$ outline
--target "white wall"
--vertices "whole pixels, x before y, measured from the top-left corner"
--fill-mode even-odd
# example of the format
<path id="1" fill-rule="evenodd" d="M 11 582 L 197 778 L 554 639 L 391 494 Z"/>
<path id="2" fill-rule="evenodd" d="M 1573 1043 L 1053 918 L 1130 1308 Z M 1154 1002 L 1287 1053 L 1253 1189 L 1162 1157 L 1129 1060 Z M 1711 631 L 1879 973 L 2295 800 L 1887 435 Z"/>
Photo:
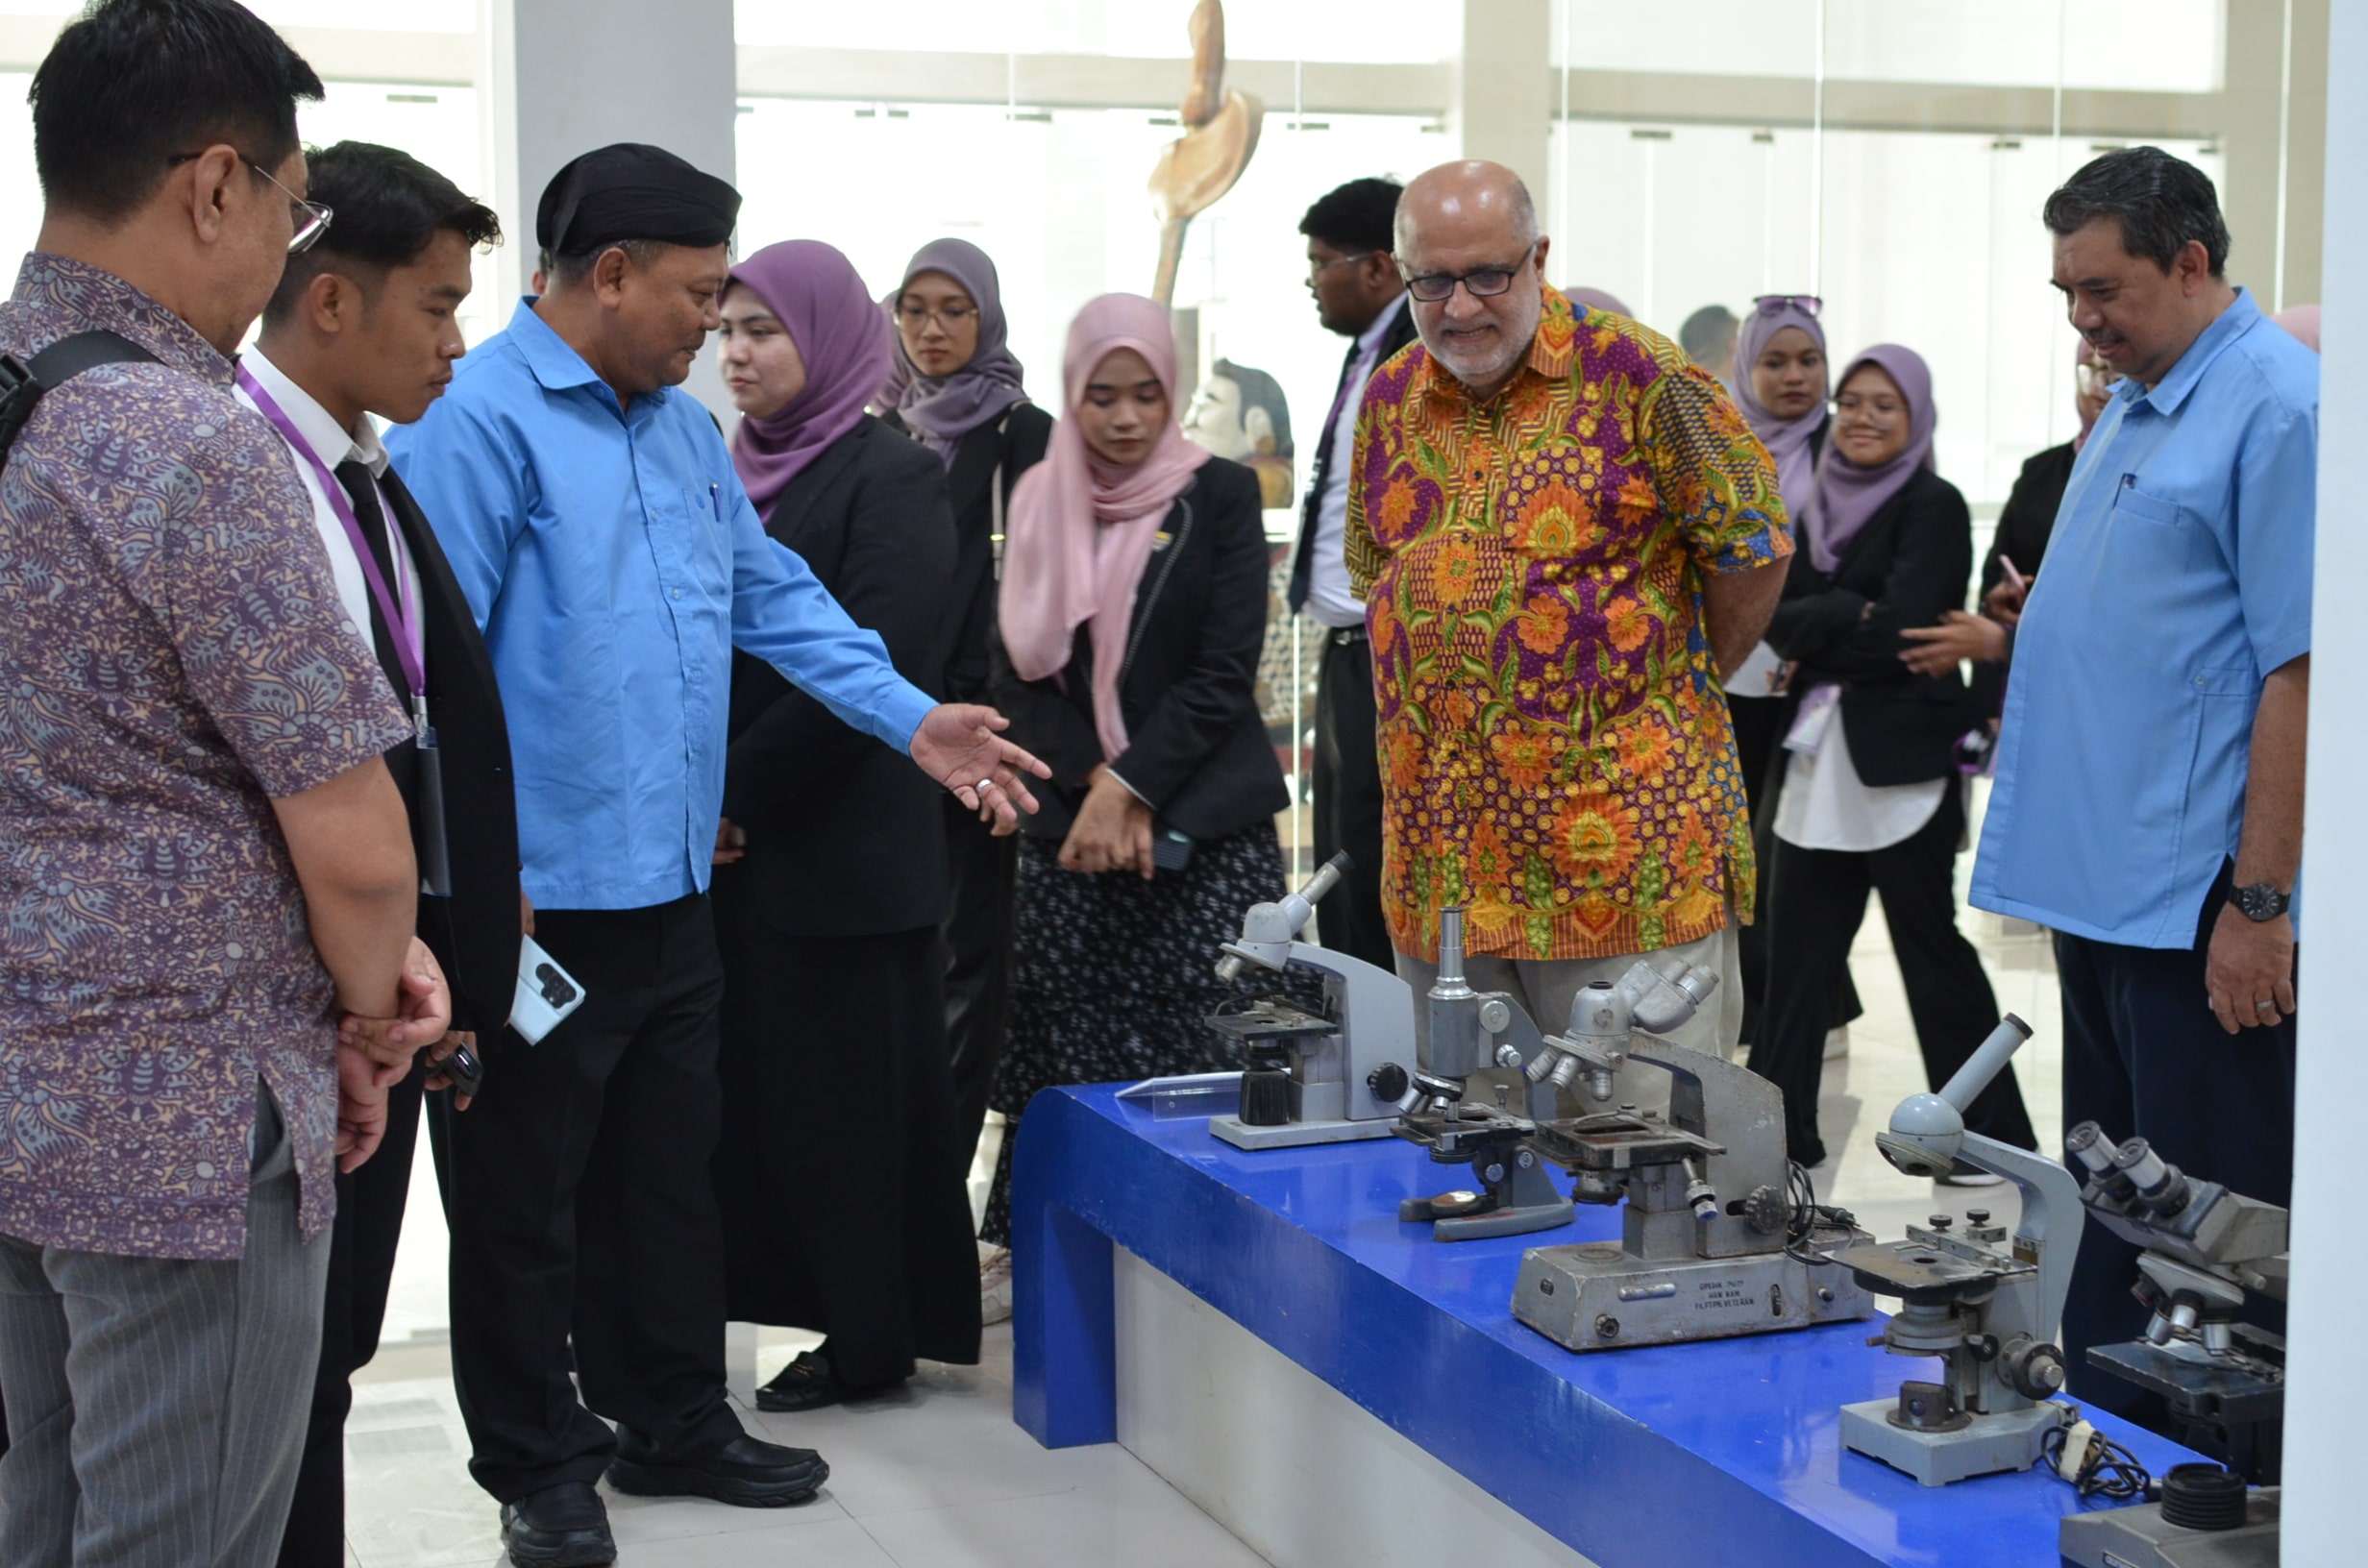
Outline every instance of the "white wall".
<path id="1" fill-rule="evenodd" d="M 2368 880 L 2368 822 L 2359 812 L 2360 780 L 2368 774 L 2368 693 L 2351 675 L 2368 664 L 2368 559 L 2349 549 L 2355 457 L 2368 431 L 2368 272 L 2357 263 L 2368 243 L 2368 97 L 2331 92 L 2328 108 L 2319 528 L 2314 585 L 2314 647 L 2304 883 L 2310 890 L 2300 985 L 2300 1047 L 2292 1246 L 2295 1262 L 2289 1330 L 2282 1559 L 2287 1568 L 2337 1568 L 2362 1559 L 2357 1492 L 2358 1401 L 2368 1383 L 2368 1340 L 2359 1330 L 2361 1303 L 2368 1300 L 2368 1255 L 2357 1225 L 2359 1125 L 2368 1102 L 2368 1048 L 2360 1023 L 2368 993 L 2357 956 L 2368 947 L 2368 906 L 2356 893 Z M 2368 65 L 2368 0 L 2336 0 L 2331 16 L 2329 80 L 2350 80 Z"/>

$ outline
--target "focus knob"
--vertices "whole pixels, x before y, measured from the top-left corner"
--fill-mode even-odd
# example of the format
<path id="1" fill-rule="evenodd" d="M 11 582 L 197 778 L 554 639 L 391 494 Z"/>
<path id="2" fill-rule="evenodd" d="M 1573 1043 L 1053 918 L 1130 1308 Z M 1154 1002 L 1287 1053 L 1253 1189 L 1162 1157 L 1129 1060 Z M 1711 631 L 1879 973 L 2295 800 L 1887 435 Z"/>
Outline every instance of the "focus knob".
<path id="1" fill-rule="evenodd" d="M 1384 1064 L 1369 1073 L 1367 1080 L 1369 1088 L 1376 1099 L 1385 1102 L 1396 1102 L 1405 1095 L 1409 1087 L 1409 1078 L 1405 1068 L 1394 1062 Z"/>

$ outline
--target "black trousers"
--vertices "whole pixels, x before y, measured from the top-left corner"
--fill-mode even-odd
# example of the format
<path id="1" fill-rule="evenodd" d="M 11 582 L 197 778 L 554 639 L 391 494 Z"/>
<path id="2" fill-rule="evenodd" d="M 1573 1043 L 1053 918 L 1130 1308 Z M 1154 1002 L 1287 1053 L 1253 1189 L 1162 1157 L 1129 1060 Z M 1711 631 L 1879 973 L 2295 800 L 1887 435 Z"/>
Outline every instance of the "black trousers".
<path id="1" fill-rule="evenodd" d="M 943 961 L 937 928 L 837 938 L 781 934 L 767 921 L 757 891 L 742 885 L 745 867 L 718 867 L 712 891 L 728 979 L 722 1033 L 723 1135 L 715 1164 L 731 1320 L 800 1327 L 826 1333 L 835 1372 L 856 1387 L 909 1378 L 919 1360 L 975 1365 L 980 1342 L 978 1262 L 966 1180 L 973 1147 L 957 1145 L 938 979 Z"/>
<path id="2" fill-rule="evenodd" d="M 2195 946 L 2184 951 L 2137 948 L 2059 934 L 2056 939 L 2064 1028 L 2063 1126 L 2093 1120 L 2116 1141 L 2138 1136 L 2188 1175 L 2223 1184 L 2236 1193 L 2277 1206 L 2288 1205 L 2292 1179 L 2297 1034 L 2293 1019 L 2230 1037 L 2206 1004 L 2205 957 L 2222 896 L 2209 899 Z M 2093 1223 L 2083 1234 L 2062 1325 L 2070 1389 L 2078 1398 L 2178 1437 L 2163 1401 L 2088 1367 L 2088 1349 L 2138 1337 L 2149 1314 L 2132 1296 L 2138 1250 Z M 2283 1333 L 2284 1308 L 2257 1297 L 2245 1317 L 2274 1333 Z"/>
<path id="3" fill-rule="evenodd" d="M 1870 889 L 1880 894 L 1931 1086 L 1936 1090 L 1967 1060 L 2001 1017 L 1977 952 L 1957 927 L 1952 874 L 1963 822 L 1961 790 L 1951 785 L 1930 821 L 1902 843 L 1869 852 L 1811 850 L 1778 840 L 1771 872 L 1768 992 L 1762 1030 L 1747 1066 L 1784 1090 L 1789 1156 L 1806 1166 L 1820 1163 L 1827 1154 L 1816 1123 L 1824 1044 L 1850 946 L 1862 925 Z M 2010 1065 L 1974 1102 L 1965 1115 L 1969 1130 L 2028 1150 L 2036 1143 Z"/>
<path id="4" fill-rule="evenodd" d="M 1344 849 L 1351 857 L 1351 869 L 1318 907 L 1322 944 L 1391 970 L 1395 957 L 1382 912 L 1383 798 L 1376 738 L 1376 706 L 1369 643 L 1362 629 L 1326 632 L 1320 663 L 1316 717 L 1313 833 L 1319 865 Z"/>
<path id="5" fill-rule="evenodd" d="M 1780 748 L 1788 704 L 1782 698 L 1738 698 L 1730 694 L 1729 706 L 1753 837 L 1755 859 L 1760 868 L 1752 920 L 1740 926 L 1737 934 L 1739 964 L 1744 994 L 1739 1040 L 1747 1046 L 1759 1039 L 1767 984 L 1769 891 L 1776 840 L 1772 828 L 1782 780 L 1781 768 L 1786 754 Z M 1843 1027 L 1863 1014 L 1845 961 L 1831 1021 L 1833 1027 Z"/>
<path id="6" fill-rule="evenodd" d="M 943 928 L 945 1036 L 953 1091 L 956 1135 L 966 1166 L 979 1140 L 995 1077 L 1005 1051 L 1009 1018 L 1018 835 L 998 838 L 950 794 L 945 798 L 950 892 L 949 916 Z"/>
<path id="7" fill-rule="evenodd" d="M 357 1172 L 336 1176 L 337 1210 L 333 1234 L 323 1336 L 297 1483 L 278 1559 L 281 1568 L 343 1568 L 348 1559 L 345 1539 L 344 1425 L 352 1404 L 351 1376 L 372 1360 L 380 1340 L 410 1181 L 427 1074 L 415 1066 L 389 1092 L 387 1131 L 378 1150 Z"/>
<path id="8" fill-rule="evenodd" d="M 536 941 L 585 987 L 584 1004 L 534 1047 L 506 1033 L 473 1107 L 456 1115 L 439 1096 L 431 1134 L 442 1143 L 452 1246 L 453 1359 L 456 1391 L 473 1444 L 472 1476 L 505 1503 L 560 1482 L 598 1481 L 617 1445 L 602 1415 L 630 1429 L 667 1458 L 706 1456 L 742 1433 L 725 1396 L 723 1249 L 710 1169 L 719 1129 L 718 1015 L 724 980 L 707 899 L 695 894 L 661 906 L 615 912 L 538 910 Z"/>

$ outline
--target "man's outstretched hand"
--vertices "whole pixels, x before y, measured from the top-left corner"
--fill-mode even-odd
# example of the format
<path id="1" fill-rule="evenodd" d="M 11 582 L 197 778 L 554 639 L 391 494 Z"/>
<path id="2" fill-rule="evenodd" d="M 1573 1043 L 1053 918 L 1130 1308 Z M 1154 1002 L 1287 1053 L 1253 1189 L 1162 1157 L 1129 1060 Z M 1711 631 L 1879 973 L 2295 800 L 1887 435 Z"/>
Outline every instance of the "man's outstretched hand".
<path id="1" fill-rule="evenodd" d="M 1018 812 L 1035 813 L 1039 806 L 1026 785 L 1025 777 L 1050 778 L 1050 769 L 1026 751 L 999 736 L 1009 721 L 988 706 L 973 704 L 941 704 L 929 711 L 911 741 L 910 753 L 914 761 L 971 809 L 991 815 L 999 824 L 1016 823 Z"/>

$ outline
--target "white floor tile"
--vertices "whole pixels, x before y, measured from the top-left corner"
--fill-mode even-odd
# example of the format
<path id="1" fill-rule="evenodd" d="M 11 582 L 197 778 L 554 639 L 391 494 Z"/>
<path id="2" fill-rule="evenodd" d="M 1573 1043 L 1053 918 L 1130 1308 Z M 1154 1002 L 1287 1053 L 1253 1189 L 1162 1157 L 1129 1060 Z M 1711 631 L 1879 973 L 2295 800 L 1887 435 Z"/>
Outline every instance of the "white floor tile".
<path id="1" fill-rule="evenodd" d="M 900 1564 L 858 1524 L 842 1518 L 655 1543 L 627 1544 L 621 1534 L 618 1568 L 900 1568 Z"/>
<path id="2" fill-rule="evenodd" d="M 1090 1490 L 881 1516 L 863 1521 L 863 1526 L 900 1568 L 1263 1568 L 1266 1561 L 1143 1466 L 1130 1460 L 1128 1467 L 1113 1466 L 1110 1481 Z"/>

